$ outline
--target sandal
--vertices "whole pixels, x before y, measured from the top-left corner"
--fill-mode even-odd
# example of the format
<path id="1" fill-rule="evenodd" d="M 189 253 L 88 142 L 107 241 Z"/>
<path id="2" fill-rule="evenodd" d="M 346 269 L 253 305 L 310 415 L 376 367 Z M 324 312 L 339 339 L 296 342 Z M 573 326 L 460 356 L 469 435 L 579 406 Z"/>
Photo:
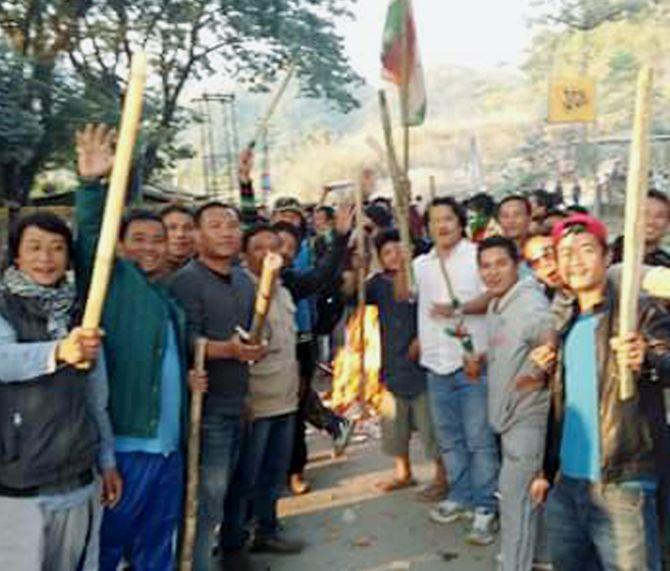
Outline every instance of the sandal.
<path id="1" fill-rule="evenodd" d="M 413 478 L 409 478 L 404 480 L 394 478 L 388 481 L 379 482 L 374 486 L 383 493 L 388 493 L 413 487 L 417 485 L 417 481 Z"/>
<path id="2" fill-rule="evenodd" d="M 440 484 L 432 482 L 417 493 L 417 499 L 422 502 L 433 503 L 439 502 L 445 498 L 449 487 L 447 483 Z"/>

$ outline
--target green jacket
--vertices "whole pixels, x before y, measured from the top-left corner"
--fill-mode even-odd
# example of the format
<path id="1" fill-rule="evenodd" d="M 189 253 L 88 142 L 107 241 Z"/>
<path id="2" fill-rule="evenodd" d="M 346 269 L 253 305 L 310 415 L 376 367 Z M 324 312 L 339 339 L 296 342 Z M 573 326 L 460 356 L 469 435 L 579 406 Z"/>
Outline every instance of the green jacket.
<path id="1" fill-rule="evenodd" d="M 186 376 L 186 340 L 185 317 L 181 309 L 162 284 L 149 281 L 144 273 L 132 262 L 116 259 L 103 312 L 102 325 L 105 332 L 104 346 L 109 378 L 109 409 L 115 436 L 152 438 L 156 436 L 160 413 L 161 375 L 168 319 L 172 321 L 178 340 L 184 380 Z M 98 183 L 79 188 L 76 194 L 76 214 L 77 236 L 75 247 L 75 268 L 84 299 L 89 285 L 105 206 L 106 190 Z M 184 381 L 182 402 L 187 403 L 186 385 Z M 181 414 L 185 419 L 185 406 Z"/>

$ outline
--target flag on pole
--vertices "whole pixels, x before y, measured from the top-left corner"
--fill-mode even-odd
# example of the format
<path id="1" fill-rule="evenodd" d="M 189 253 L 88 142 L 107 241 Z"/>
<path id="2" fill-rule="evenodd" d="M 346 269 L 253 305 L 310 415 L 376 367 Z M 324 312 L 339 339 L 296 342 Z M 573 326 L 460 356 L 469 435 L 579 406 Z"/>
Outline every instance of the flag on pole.
<path id="1" fill-rule="evenodd" d="M 403 124 L 409 126 L 418 126 L 424 122 L 426 111 L 426 94 L 422 67 L 418 47 L 416 30 L 411 0 L 390 0 L 384 29 L 382 47 L 382 77 L 398 85 L 402 94 L 406 93 L 407 101 L 401 105 L 403 113 Z"/>

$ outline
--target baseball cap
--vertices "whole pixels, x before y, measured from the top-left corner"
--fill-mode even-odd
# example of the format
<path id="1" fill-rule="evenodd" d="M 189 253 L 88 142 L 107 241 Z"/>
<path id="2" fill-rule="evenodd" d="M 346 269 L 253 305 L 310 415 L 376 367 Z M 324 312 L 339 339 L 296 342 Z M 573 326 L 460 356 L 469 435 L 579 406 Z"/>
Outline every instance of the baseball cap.
<path id="1" fill-rule="evenodd" d="M 294 212 L 302 216 L 303 216 L 303 212 L 300 203 L 296 198 L 292 197 L 280 197 L 275 201 L 274 205 L 273 212 L 288 212 L 286 211 Z"/>
<path id="2" fill-rule="evenodd" d="M 608 230 L 604 223 L 598 219 L 590 215 L 581 213 L 575 213 L 564 219 L 559 221 L 554 225 L 551 235 L 555 245 L 559 243 L 563 237 L 572 232 L 585 232 L 591 234 L 597 238 L 603 245 L 607 246 L 608 234 Z"/>

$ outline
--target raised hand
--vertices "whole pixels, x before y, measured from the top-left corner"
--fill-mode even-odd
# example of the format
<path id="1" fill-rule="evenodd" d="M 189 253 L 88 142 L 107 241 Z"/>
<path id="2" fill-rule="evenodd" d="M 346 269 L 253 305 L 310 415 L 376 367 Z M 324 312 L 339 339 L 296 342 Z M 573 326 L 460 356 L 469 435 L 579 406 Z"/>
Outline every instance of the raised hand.
<path id="1" fill-rule="evenodd" d="M 247 183 L 251 181 L 251 172 L 253 165 L 254 154 L 252 148 L 245 148 L 240 154 L 238 168 L 238 175 L 240 183 Z"/>
<path id="2" fill-rule="evenodd" d="M 341 235 L 346 235 L 351 231 L 353 224 L 355 205 L 348 203 L 342 203 L 337 209 L 335 213 L 335 221 L 334 226 L 337 233 Z"/>
<path id="3" fill-rule="evenodd" d="M 99 178 L 107 176 L 111 171 L 114 160 L 114 145 L 116 134 L 115 129 L 103 124 L 88 124 L 84 129 L 77 132 L 76 137 L 77 167 L 79 176 L 86 178 Z"/>

